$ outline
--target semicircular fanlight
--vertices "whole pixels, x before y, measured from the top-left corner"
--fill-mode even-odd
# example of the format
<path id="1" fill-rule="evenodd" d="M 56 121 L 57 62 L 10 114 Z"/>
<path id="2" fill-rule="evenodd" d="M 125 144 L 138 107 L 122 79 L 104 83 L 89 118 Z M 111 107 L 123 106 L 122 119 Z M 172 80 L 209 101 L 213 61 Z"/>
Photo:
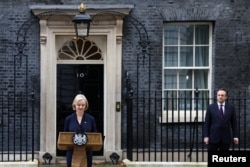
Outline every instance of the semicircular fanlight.
<path id="1" fill-rule="evenodd" d="M 84 39 L 76 39 L 78 40 L 73 40 L 65 42 L 63 46 L 59 49 L 57 59 L 60 60 L 103 60 L 102 52 L 101 51 L 99 47 L 92 41 L 91 41 Z"/>

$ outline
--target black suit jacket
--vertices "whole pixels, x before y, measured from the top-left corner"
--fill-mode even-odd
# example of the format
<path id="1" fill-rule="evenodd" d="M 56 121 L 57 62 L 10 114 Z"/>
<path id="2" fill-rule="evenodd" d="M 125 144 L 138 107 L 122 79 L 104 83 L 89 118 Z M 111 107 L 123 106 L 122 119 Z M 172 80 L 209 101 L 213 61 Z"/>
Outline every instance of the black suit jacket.
<path id="1" fill-rule="evenodd" d="M 226 103 L 225 102 L 224 113 L 224 117 L 225 118 L 221 119 L 219 113 L 219 108 L 217 103 L 215 103 L 210 105 L 209 106 L 206 113 L 206 114 L 204 126 L 204 137 L 209 137 L 209 143 L 217 144 L 221 142 L 221 143 L 226 144 L 230 144 L 232 140 L 232 134 L 234 138 L 238 137 L 238 131 L 236 117 L 235 108 L 232 104 Z"/>

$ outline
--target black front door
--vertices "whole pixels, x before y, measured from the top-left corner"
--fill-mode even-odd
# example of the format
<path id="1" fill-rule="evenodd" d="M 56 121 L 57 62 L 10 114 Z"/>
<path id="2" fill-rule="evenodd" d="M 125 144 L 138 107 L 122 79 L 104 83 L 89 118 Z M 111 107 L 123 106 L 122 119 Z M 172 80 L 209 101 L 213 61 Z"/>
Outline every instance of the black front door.
<path id="1" fill-rule="evenodd" d="M 65 117 L 75 111 L 72 110 L 72 103 L 74 98 L 76 94 L 81 93 L 85 95 L 89 102 L 89 108 L 86 112 L 90 113 L 95 118 L 97 127 L 97 131 L 103 134 L 103 116 L 104 104 L 103 96 L 104 98 L 103 91 L 103 82 L 104 84 L 103 75 L 103 64 L 94 65 L 74 64 L 58 64 L 57 67 L 57 138 L 59 132 L 63 130 Z M 57 156 L 65 156 L 65 151 L 57 150 Z M 94 155 L 103 155 L 103 150 L 98 152 L 94 152 Z"/>

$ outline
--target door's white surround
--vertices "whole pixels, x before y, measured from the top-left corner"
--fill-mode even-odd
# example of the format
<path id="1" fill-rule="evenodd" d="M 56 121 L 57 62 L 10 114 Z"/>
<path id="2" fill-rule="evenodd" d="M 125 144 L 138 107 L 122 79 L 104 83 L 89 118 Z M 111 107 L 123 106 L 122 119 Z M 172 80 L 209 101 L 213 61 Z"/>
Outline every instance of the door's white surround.
<path id="1" fill-rule="evenodd" d="M 45 152 L 49 152 L 54 157 L 52 163 L 55 162 L 57 142 L 56 129 L 56 69 L 56 64 L 61 63 L 70 64 L 79 63 L 78 61 L 57 61 L 57 52 L 64 42 L 73 38 L 75 34 L 73 24 L 69 25 L 66 23 L 70 21 L 68 16 L 74 17 L 78 12 L 77 5 L 33 5 L 29 7 L 35 15 L 42 16 L 44 12 L 48 12 L 53 11 L 49 17 L 40 17 L 40 68 L 41 72 L 40 117 L 40 141 L 39 160 L 43 161 L 42 157 Z M 104 156 L 99 158 L 104 158 L 109 161 L 109 155 L 113 152 L 117 152 L 122 158 L 121 143 L 121 113 L 116 111 L 115 103 L 121 101 L 121 71 L 122 57 L 122 36 L 123 18 L 110 15 L 104 16 L 105 15 L 97 16 L 98 13 L 106 11 L 114 11 L 122 13 L 127 16 L 133 8 L 133 5 L 86 5 L 87 9 L 86 12 L 91 16 L 95 16 L 95 19 L 90 29 L 90 35 L 87 39 L 94 41 L 102 51 L 104 58 L 103 60 L 95 61 L 85 61 L 80 63 L 90 64 L 104 64 L 104 134 L 105 138 L 104 143 Z"/>

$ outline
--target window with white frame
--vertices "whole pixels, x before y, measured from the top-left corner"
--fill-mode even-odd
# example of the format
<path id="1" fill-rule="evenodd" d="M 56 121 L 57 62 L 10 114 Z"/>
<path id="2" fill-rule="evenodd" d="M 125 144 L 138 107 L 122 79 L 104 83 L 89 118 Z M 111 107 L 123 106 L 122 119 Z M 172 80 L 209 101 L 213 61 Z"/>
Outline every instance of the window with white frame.
<path id="1" fill-rule="evenodd" d="M 199 97 L 209 97 L 210 83 L 211 79 L 211 65 L 212 23 L 193 23 L 189 22 L 187 23 L 165 23 L 163 33 L 164 34 L 163 41 L 163 107 L 164 111 L 194 111 L 196 107 L 200 110 L 206 107 L 203 101 L 195 101 L 195 92 L 197 88 L 199 91 Z"/>

